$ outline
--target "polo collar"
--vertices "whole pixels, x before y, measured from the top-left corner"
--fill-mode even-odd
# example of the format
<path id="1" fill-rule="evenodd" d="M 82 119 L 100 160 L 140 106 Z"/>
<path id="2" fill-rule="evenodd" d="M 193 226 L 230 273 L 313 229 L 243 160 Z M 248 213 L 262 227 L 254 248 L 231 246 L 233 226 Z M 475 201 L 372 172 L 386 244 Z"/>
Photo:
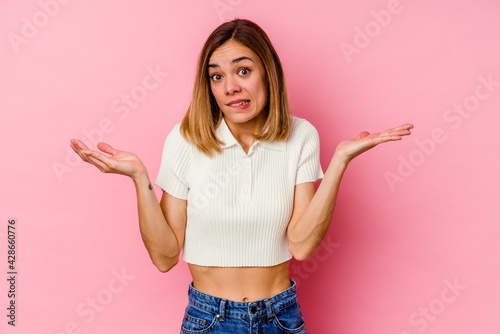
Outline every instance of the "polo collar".
<path id="1" fill-rule="evenodd" d="M 224 145 L 221 145 L 222 150 L 223 149 L 239 144 L 235 137 L 234 137 L 225 121 L 224 117 L 223 117 L 216 131 L 216 135 L 220 140 L 224 142 Z M 270 142 L 268 141 L 262 141 L 256 140 L 257 143 L 268 149 L 276 150 L 281 151 L 286 151 L 286 141 L 277 141 L 275 140 Z"/>
<path id="2" fill-rule="evenodd" d="M 286 149 L 286 142 L 284 141 L 277 141 L 275 140 L 270 142 L 268 141 L 259 141 L 258 140 L 259 144 L 268 149 L 280 151 L 285 151 Z"/>
<path id="3" fill-rule="evenodd" d="M 218 139 L 225 143 L 221 146 L 222 149 L 230 147 L 234 145 L 238 144 L 237 140 L 235 139 L 227 125 L 224 119 L 224 117 L 222 117 L 222 119 L 216 131 L 216 135 Z"/>

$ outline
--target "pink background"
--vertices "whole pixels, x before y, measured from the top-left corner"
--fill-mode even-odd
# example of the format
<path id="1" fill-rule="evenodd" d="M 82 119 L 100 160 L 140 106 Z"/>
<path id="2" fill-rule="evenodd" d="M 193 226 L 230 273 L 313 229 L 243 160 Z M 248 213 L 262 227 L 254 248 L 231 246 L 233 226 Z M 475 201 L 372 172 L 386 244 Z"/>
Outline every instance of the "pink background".
<path id="1" fill-rule="evenodd" d="M 119 175 L 105 175 L 90 165 L 79 163 L 69 146 L 69 138 L 81 138 L 90 144 L 100 139 L 120 149 L 136 153 L 146 165 L 153 180 L 157 175 L 165 136 L 183 116 L 190 99 L 197 56 L 210 32 L 225 20 L 240 17 L 254 20 L 269 34 L 285 67 L 293 115 L 308 119 L 320 131 L 321 159 L 324 171 L 338 143 L 364 130 L 377 131 L 408 122 L 416 125 L 412 135 L 401 142 L 385 144 L 355 159 L 344 176 L 331 228 L 316 255 L 305 262 L 291 261 L 291 276 L 298 281 L 299 300 L 310 333 L 360 334 L 468 333 L 500 334 L 500 236 L 498 194 L 500 79 L 500 2 L 493 0 L 396 1 L 392 0 L 323 1 L 245 0 L 187 1 L 76 1 L 1 1 L 0 6 L 0 127 L 2 162 L 0 205 L 1 277 L 7 276 L 6 220 L 17 218 L 17 328 L 6 325 L 7 279 L 0 279 L 1 331 L 20 333 L 178 333 L 187 298 L 189 270 L 183 261 L 166 275 L 159 272 L 150 261 L 139 235 L 134 187 L 130 179 Z M 155 81 L 148 77 L 148 69 L 163 72 Z M 120 99 L 126 95 L 133 96 L 129 107 Z"/>

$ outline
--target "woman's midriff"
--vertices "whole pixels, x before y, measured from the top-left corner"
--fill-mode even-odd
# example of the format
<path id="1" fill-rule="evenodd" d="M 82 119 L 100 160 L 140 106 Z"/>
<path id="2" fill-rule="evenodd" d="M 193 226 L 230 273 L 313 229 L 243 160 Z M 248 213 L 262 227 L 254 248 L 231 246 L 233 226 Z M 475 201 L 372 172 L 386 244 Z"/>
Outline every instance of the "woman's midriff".
<path id="1" fill-rule="evenodd" d="M 210 295 L 235 301 L 246 302 L 264 299 L 275 295 L 287 289 L 291 286 L 289 278 L 289 260 L 278 265 L 270 267 L 208 267 L 188 264 L 193 280 L 193 287 L 200 291 Z"/>

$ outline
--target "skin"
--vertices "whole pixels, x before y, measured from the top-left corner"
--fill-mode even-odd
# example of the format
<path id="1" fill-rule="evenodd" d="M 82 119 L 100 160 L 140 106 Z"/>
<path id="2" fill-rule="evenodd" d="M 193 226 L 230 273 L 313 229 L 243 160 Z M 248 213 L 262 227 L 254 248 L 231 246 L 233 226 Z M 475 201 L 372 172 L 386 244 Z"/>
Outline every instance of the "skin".
<path id="1" fill-rule="evenodd" d="M 172 196 L 164 191 L 160 203 L 150 188 L 151 183 L 146 168 L 134 153 L 117 150 L 105 143 L 98 143 L 97 148 L 108 155 L 88 149 L 80 140 L 71 139 L 71 147 L 83 160 L 95 166 L 103 172 L 122 174 L 131 178 L 135 184 L 138 202 L 139 223 L 143 240 L 153 262 L 161 272 L 167 272 L 177 264 L 183 244 L 186 221 L 187 202 Z M 345 170 L 352 159 L 366 151 L 382 143 L 401 140 L 403 136 L 410 135 L 413 125 L 406 124 L 376 133 L 362 132 L 352 139 L 342 141 L 337 147 L 322 181 L 316 192 L 313 182 L 299 184 L 295 188 L 294 207 L 288 227 L 289 250 L 297 260 L 302 261 L 312 256 L 327 232 L 332 216 L 341 179 Z M 258 133 L 265 121 L 262 111 L 267 102 L 267 86 L 265 70 L 261 61 L 250 49 L 230 40 L 214 51 L 210 59 L 208 72 L 210 77 L 211 90 L 223 114 L 228 127 L 246 153 L 254 141 L 253 135 Z M 207 267 L 188 264 L 193 280 L 194 287 L 208 294 L 236 301 L 252 301 L 270 297 L 290 287 L 289 275 L 289 260 L 276 266 L 268 267 Z M 249 108 L 244 109 L 233 108 L 227 103 L 239 99 L 250 100 Z"/>
<path id="2" fill-rule="evenodd" d="M 266 73 L 262 62 L 258 56 L 250 49 L 236 42 L 230 41 L 224 44 L 214 51 L 209 61 L 208 73 L 210 78 L 210 83 L 211 91 L 215 98 L 227 124 L 233 135 L 238 141 L 246 153 L 255 140 L 253 135 L 257 133 L 262 127 L 265 121 L 265 116 L 262 111 L 267 103 Z M 229 102 L 241 99 L 250 100 L 248 107 L 244 109 L 228 106 Z"/>

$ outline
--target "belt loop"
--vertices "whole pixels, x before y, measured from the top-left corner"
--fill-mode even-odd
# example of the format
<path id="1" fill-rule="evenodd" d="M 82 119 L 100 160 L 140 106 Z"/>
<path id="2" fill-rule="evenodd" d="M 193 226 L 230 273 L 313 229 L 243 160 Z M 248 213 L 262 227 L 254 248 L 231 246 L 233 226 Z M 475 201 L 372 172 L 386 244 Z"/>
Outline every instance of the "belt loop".
<path id="1" fill-rule="evenodd" d="M 219 312 L 219 319 L 220 321 L 224 321 L 225 319 L 225 309 L 226 299 L 221 299 L 220 307 Z"/>
<path id="2" fill-rule="evenodd" d="M 272 308 L 272 304 L 270 299 L 267 299 L 264 301 L 266 305 L 266 309 L 268 321 L 271 321 L 273 319 L 274 315 L 273 309 Z"/>

